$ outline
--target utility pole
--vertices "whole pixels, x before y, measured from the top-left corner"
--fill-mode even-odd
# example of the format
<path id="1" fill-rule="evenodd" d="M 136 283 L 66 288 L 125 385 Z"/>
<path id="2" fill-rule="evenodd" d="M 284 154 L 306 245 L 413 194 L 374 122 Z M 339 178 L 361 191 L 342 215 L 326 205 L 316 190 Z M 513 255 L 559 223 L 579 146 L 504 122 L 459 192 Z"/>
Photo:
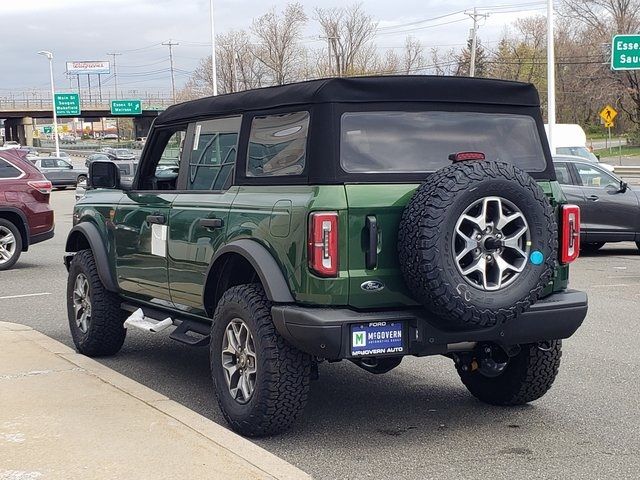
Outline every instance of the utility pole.
<path id="1" fill-rule="evenodd" d="M 174 71 L 174 63 L 173 58 L 172 47 L 180 44 L 170 40 L 167 42 L 161 44 L 169 47 L 170 65 L 171 76 L 172 94 L 173 102 L 175 105 L 176 101 L 175 78 Z"/>
<path id="2" fill-rule="evenodd" d="M 552 155 L 556 153 L 554 145 L 554 131 L 556 120 L 555 76 L 555 62 L 554 39 L 554 11 L 553 0 L 548 0 L 547 11 L 547 72 L 548 77 L 547 81 L 548 85 L 547 117 L 548 125 L 548 140 Z"/>
<path id="3" fill-rule="evenodd" d="M 211 35 L 211 44 L 212 66 L 212 86 L 213 96 L 217 96 L 217 68 L 216 55 L 215 40 L 214 17 L 214 0 L 210 0 L 210 13 Z"/>
<path id="4" fill-rule="evenodd" d="M 106 54 L 113 57 L 113 70 L 115 89 L 115 99 L 118 100 L 118 92 L 117 69 L 117 64 L 116 62 L 117 56 L 121 55 L 121 53 L 110 53 Z M 118 141 L 119 141 L 120 137 L 119 119 L 120 118 L 116 117 L 116 125 Z M 104 137 L 104 130 L 103 128 L 102 136 Z"/>
<path id="5" fill-rule="evenodd" d="M 465 12 L 466 15 L 470 17 L 473 21 L 473 26 L 471 32 L 471 44 L 470 59 L 469 76 L 474 78 L 475 74 L 476 61 L 477 39 L 477 33 L 479 28 L 478 19 L 482 18 L 486 19 L 490 14 L 481 14 L 477 13 L 477 9 L 474 6 L 473 13 Z"/>
<path id="6" fill-rule="evenodd" d="M 338 36 L 332 36 L 322 37 L 321 35 L 320 39 L 326 39 L 328 48 L 328 66 L 329 76 L 332 76 L 333 72 L 332 63 L 332 41 L 338 40 Z M 339 68 L 338 59 L 336 55 L 336 76 L 341 76 L 339 73 Z"/>

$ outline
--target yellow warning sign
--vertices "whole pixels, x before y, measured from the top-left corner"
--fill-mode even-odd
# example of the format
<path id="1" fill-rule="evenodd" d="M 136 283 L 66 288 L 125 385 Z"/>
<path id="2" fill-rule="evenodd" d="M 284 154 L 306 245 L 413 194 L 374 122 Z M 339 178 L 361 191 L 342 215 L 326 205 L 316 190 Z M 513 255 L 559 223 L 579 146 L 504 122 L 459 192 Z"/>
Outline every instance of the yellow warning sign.
<path id="1" fill-rule="evenodd" d="M 614 122 L 612 121 L 610 122 L 605 122 L 604 125 L 605 128 L 614 128 Z"/>
<path id="2" fill-rule="evenodd" d="M 600 112 L 600 116 L 605 124 L 606 127 L 608 123 L 612 125 L 609 126 L 613 126 L 613 122 L 618 113 L 612 106 L 608 105 L 607 104 Z"/>

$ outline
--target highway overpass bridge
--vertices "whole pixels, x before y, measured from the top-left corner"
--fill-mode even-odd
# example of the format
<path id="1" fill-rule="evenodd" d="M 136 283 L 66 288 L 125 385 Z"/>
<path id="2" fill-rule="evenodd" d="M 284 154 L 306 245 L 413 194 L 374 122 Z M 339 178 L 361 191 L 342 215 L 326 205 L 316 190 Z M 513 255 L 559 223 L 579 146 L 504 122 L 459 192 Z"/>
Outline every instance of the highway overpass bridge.
<path id="1" fill-rule="evenodd" d="M 51 99 L 0 99 L 0 120 L 4 120 L 4 140 L 16 140 L 22 145 L 32 145 L 33 133 L 35 127 L 35 119 L 41 118 L 52 119 L 52 106 Z M 141 98 L 142 108 L 141 114 L 128 116 L 124 115 L 113 115 L 111 112 L 109 99 L 90 101 L 81 100 L 81 114 L 73 117 L 74 118 L 90 119 L 110 117 L 117 118 L 133 118 L 135 137 L 146 136 L 153 120 L 160 112 L 173 103 L 165 98 Z M 70 118 L 72 117 L 58 117 L 62 118 Z"/>

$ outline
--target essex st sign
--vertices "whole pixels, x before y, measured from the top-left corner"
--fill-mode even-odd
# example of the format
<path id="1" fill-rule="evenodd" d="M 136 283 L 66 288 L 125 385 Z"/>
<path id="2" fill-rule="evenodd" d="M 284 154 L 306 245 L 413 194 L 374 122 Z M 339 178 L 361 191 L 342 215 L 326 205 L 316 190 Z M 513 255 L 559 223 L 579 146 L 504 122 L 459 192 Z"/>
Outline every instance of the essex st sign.
<path id="1" fill-rule="evenodd" d="M 111 100 L 111 115 L 142 115 L 141 100 Z"/>
<path id="2" fill-rule="evenodd" d="M 631 70 L 640 69 L 640 34 L 624 34 L 622 35 L 615 35 L 613 38 L 612 43 L 611 70 Z"/>

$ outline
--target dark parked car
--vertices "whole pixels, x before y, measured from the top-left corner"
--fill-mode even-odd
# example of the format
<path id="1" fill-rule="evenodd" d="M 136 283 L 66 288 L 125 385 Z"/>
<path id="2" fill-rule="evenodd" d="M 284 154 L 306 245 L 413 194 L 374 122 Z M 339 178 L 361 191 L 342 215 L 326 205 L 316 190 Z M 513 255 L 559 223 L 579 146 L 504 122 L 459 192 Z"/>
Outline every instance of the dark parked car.
<path id="1" fill-rule="evenodd" d="M 87 168 L 81 167 L 76 167 L 64 159 L 53 157 L 45 157 L 33 161 L 36 166 L 45 176 L 51 182 L 54 187 L 60 187 L 75 186 L 81 182 L 85 182 L 87 178 L 88 172 Z"/>
<path id="2" fill-rule="evenodd" d="M 54 233 L 54 214 L 49 205 L 49 199 L 52 185 L 35 166 L 30 163 L 24 156 L 16 151 L 1 151 L 0 156 L 0 270 L 6 270 L 14 265 L 23 251 L 27 251 L 30 246 L 53 237 Z"/>
<path id="3" fill-rule="evenodd" d="M 596 251 L 608 242 L 633 241 L 640 247 L 640 199 L 638 193 L 613 173 L 596 164 L 575 156 L 555 156 L 554 161 L 557 179 L 568 201 L 581 207 L 581 242 L 583 250 Z"/>
<path id="4" fill-rule="evenodd" d="M 108 153 L 97 153 L 91 155 L 86 158 L 85 162 L 85 166 L 87 166 L 88 167 L 91 162 L 98 160 L 106 160 L 106 161 L 114 159 L 115 155 Z"/>

